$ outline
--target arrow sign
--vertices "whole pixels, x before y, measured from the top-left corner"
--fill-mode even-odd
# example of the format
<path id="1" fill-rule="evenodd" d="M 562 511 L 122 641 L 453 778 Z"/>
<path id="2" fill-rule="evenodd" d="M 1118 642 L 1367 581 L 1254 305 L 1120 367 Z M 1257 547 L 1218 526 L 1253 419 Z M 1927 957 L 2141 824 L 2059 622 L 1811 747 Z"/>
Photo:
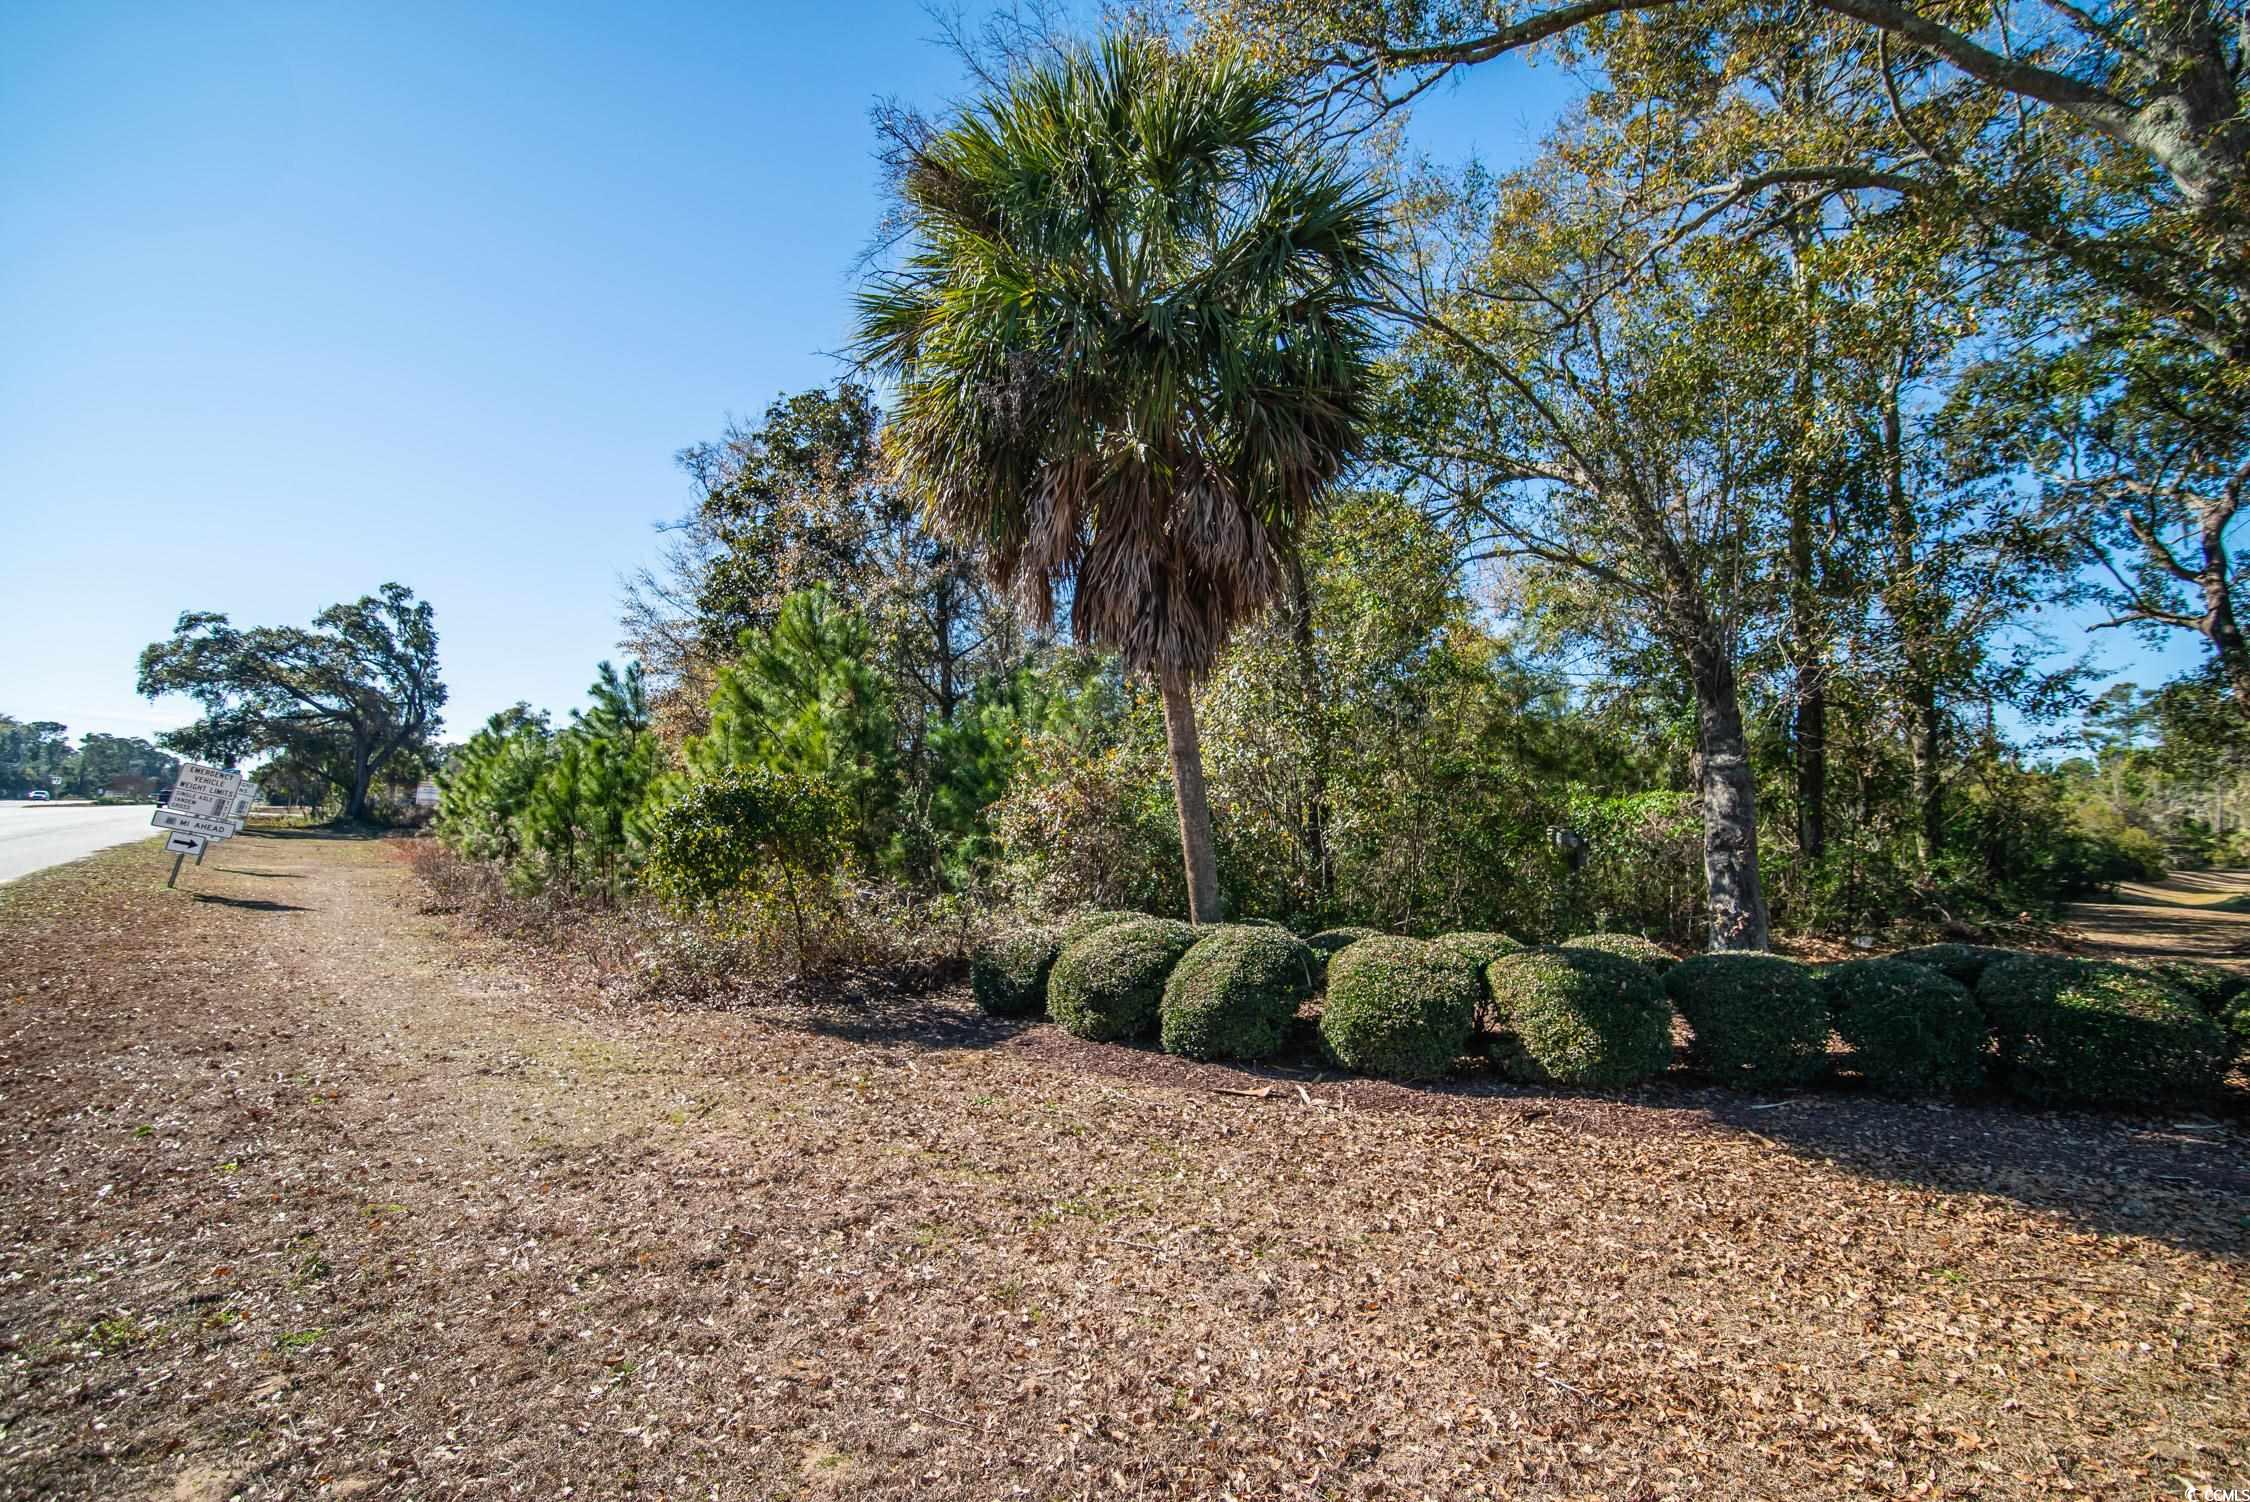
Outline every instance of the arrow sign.
<path id="1" fill-rule="evenodd" d="M 167 840 L 164 848 L 166 853 L 200 856 L 205 848 L 205 839 L 197 835 L 174 832 Z"/>
<path id="2" fill-rule="evenodd" d="M 232 820 L 174 812 L 171 808 L 160 808 L 153 813 L 151 821 L 152 826 L 222 840 L 234 833 Z"/>

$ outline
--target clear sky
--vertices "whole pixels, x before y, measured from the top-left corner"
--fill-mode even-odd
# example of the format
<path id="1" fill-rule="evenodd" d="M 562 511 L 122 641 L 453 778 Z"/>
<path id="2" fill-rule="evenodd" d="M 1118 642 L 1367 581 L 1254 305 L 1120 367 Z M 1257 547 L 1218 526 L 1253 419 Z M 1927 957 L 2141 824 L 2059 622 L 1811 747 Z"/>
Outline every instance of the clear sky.
<path id="1" fill-rule="evenodd" d="M 435 604 L 453 739 L 517 698 L 560 710 L 578 703 L 599 659 L 615 655 L 618 578 L 654 553 L 653 524 L 681 513 L 690 497 L 671 455 L 785 393 L 835 378 L 857 257 L 880 210 L 868 110 L 882 96 L 933 105 L 958 90 L 960 71 L 919 4 L 112 4 L 94 0 L 12 0 L 0 6 L 0 711 L 144 736 L 194 718 L 185 700 L 140 701 L 131 688 L 136 655 L 186 608 L 225 610 L 239 624 L 302 623 L 321 607 L 396 578 Z M 1570 86 L 1555 70 L 1506 65 L 1424 109 L 1415 137 L 1446 156 L 1472 148 L 1508 164 L 1535 140 Z M 2194 657 L 2139 671 L 2151 683 Z"/>

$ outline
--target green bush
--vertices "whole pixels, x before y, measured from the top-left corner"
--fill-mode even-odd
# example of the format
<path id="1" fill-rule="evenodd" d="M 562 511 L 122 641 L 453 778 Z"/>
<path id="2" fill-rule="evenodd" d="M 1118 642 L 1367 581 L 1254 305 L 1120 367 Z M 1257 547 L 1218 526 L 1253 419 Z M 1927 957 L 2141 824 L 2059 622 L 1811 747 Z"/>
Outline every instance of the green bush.
<path id="1" fill-rule="evenodd" d="M 2140 969 L 2129 965 L 2043 956 L 2021 956 L 1988 967 L 1976 994 L 1998 1036 L 2003 1078 L 2010 1089 L 2030 1100 L 2054 1103 L 2145 1105 L 2206 1095 L 2223 1080 L 2232 1051 L 2224 1031 L 2178 991 Z"/>
<path id="2" fill-rule="evenodd" d="M 2233 1003 L 2220 1020 L 2238 1054 L 2250 1054 L 2250 995 L 2246 995 Z"/>
<path id="3" fill-rule="evenodd" d="M 1248 925 L 1232 925 L 1205 932 L 1180 960 L 1165 986 L 1161 1004 L 1161 1043 L 1166 1052 L 1194 1059 L 1263 1059 L 1278 1051 L 1301 1003 L 1312 994 L 1317 966 L 1315 951 L 1283 929 Z"/>
<path id="4" fill-rule="evenodd" d="M 1442 934 L 1430 941 L 1469 960 L 1480 972 L 1501 956 L 1522 952 L 1527 947 L 1510 935 L 1493 931 L 1465 931 Z"/>
<path id="5" fill-rule="evenodd" d="M 1359 940 L 1336 953 L 1329 966 L 1327 998 L 1320 1021 L 1321 1038 L 1330 1056 L 1342 1066 L 1364 1073 L 1406 1080 L 1435 1078 L 1447 1072 L 1463 1050 L 1474 1027 L 1483 987 L 1472 968 L 1456 955 L 1433 944 L 1399 937 L 1378 936 Z"/>
<path id="6" fill-rule="evenodd" d="M 1611 1089 L 1628 1087 L 1664 1070 L 1672 1060 L 1671 1011 L 1659 980 L 1639 963 L 1593 949 L 1551 948 L 1507 954 L 1492 960 L 1486 972 L 1498 1034 L 1490 1054 L 1504 1074 L 1521 1081 Z"/>
<path id="7" fill-rule="evenodd" d="M 1148 919 L 1152 915 L 1128 910 L 1091 910 L 1076 914 L 1065 921 L 1061 930 L 1061 945 L 1066 948 L 1090 934 L 1117 924 Z"/>
<path id="8" fill-rule="evenodd" d="M 1061 948 L 1059 934 L 1052 929 L 1024 928 L 998 937 L 979 947 L 971 957 L 970 978 L 973 997 L 982 1009 L 997 1016 L 1024 1017 L 1044 1014 L 1048 976 Z"/>
<path id="9" fill-rule="evenodd" d="M 1166 982 L 1175 965 L 1197 940 L 1197 930 L 1187 923 L 1146 917 L 1100 927 L 1063 947 L 1048 978 L 1049 1016 L 1074 1035 L 1094 1041 L 1142 1039 L 1155 1032 Z"/>
<path id="10" fill-rule="evenodd" d="M 1859 1070 L 1876 1089 L 1895 1094 L 1951 1094 L 1971 1091 L 1983 1083 L 1988 1032 L 1985 1018 L 1966 988 L 1933 968 L 1892 958 L 1867 958 L 1831 966 L 1820 975 L 1818 985 L 1827 1000 L 1835 1029 L 1854 1051 Z"/>
<path id="11" fill-rule="evenodd" d="M 2167 959 L 2139 963 L 2137 967 L 2185 995 L 2207 1016 L 2223 1021 L 2234 1002 L 2250 989 L 2250 978 L 2217 965 L 2184 959 Z"/>
<path id="12" fill-rule="evenodd" d="M 1779 956 L 1748 951 L 1698 955 L 1675 964 L 1663 977 L 1666 991 L 1693 1031 L 1689 1060 L 1725 1082 L 1768 1088 L 1803 1083 L 1823 1068 L 1830 1021 L 1820 991 L 1801 965 Z"/>
<path id="13" fill-rule="evenodd" d="M 2020 952 L 1996 947 L 1949 942 L 1921 946 L 1898 952 L 1889 958 L 1933 969 L 1973 992 L 1977 987 L 1986 968 L 1997 961 L 2018 957 Z"/>
<path id="14" fill-rule="evenodd" d="M 1316 933 L 1306 940 L 1309 945 L 1324 956 L 1330 958 L 1346 947 L 1362 940 L 1379 936 L 1380 930 L 1361 927 L 1342 927 Z"/>
<path id="15" fill-rule="evenodd" d="M 1660 977 L 1678 963 L 1677 957 L 1656 943 L 1640 936 L 1619 933 L 1595 933 L 1564 939 L 1561 948 L 1598 951 L 1639 963 Z"/>

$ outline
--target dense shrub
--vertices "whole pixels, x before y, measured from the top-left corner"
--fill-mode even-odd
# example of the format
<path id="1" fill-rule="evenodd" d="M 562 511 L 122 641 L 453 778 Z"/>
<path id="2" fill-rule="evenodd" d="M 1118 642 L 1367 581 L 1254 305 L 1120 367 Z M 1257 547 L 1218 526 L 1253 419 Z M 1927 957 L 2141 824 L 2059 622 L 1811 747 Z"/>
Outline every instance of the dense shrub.
<path id="1" fill-rule="evenodd" d="M 2250 995 L 2246 995 L 2232 1003 L 2220 1021 L 2230 1038 L 2237 1053 L 2250 1053 Z"/>
<path id="2" fill-rule="evenodd" d="M 1730 952 L 1700 955 L 1677 963 L 1663 977 L 1666 991 L 1693 1031 L 1689 1060 L 1725 1082 L 1771 1087 L 1803 1083 L 1823 1068 L 1829 1027 L 1826 1004 L 1812 978 L 1795 962 L 1766 953 Z"/>
<path id="3" fill-rule="evenodd" d="M 1120 923 L 1147 919 L 1151 915 L 1129 910 L 1091 910 L 1076 914 L 1064 921 L 1060 936 L 1062 946 L 1067 947 L 1087 935 Z"/>
<path id="4" fill-rule="evenodd" d="M 1581 935 L 1563 940 L 1560 947 L 1601 952 L 1639 963 L 1660 976 L 1678 963 L 1677 957 L 1654 942 L 1643 937 L 1620 933 L 1595 933 Z"/>
<path id="5" fill-rule="evenodd" d="M 1046 991 L 1049 974 L 1061 947 L 1059 934 L 1052 929 L 1022 928 L 998 937 L 979 947 L 971 957 L 970 978 L 973 997 L 984 1010 L 998 1016 L 1038 1016 L 1046 1011 Z"/>
<path id="6" fill-rule="evenodd" d="M 1165 986 L 1161 1006 L 1161 1043 L 1166 1052 L 1195 1059 L 1262 1059 L 1278 1051 L 1301 1003 L 1312 994 L 1317 968 L 1316 952 L 1284 930 L 1274 927 L 1232 925 L 1204 933 L 1181 959 Z"/>
<path id="7" fill-rule="evenodd" d="M 1155 1032 L 1166 982 L 1175 965 L 1197 940 L 1197 930 L 1187 923 L 1163 919 L 1141 918 L 1104 926 L 1064 945 L 1048 977 L 1049 1016 L 1074 1035 L 1095 1041 L 1142 1039 Z"/>
<path id="8" fill-rule="evenodd" d="M 1378 935 L 1349 945 L 1335 955 L 1329 966 L 1327 998 L 1319 1025 L 1323 1042 L 1334 1061 L 1356 1071 L 1398 1079 L 1426 1079 L 1443 1075 L 1460 1055 L 1475 1024 L 1483 987 L 1473 969 L 1460 957 L 1431 943 Z"/>
<path id="9" fill-rule="evenodd" d="M 1439 935 L 1432 942 L 1469 960 L 1480 972 L 1493 961 L 1503 956 L 1523 951 L 1527 947 L 1510 935 L 1492 931 L 1462 931 Z"/>
<path id="10" fill-rule="evenodd" d="M 1867 958 L 1832 966 L 1820 974 L 1819 986 L 1828 1003 L 1835 1031 L 1853 1048 L 1859 1070 L 1876 1089 L 1899 1094 L 1950 1094 L 1971 1091 L 1983 1082 L 1988 1032 L 1984 1016 L 1965 987 L 1931 967 L 1889 958 Z"/>
<path id="11" fill-rule="evenodd" d="M 2250 990 L 2250 978 L 2217 965 L 2184 959 L 2168 959 L 2140 963 L 2138 967 L 2186 996 L 2206 1015 L 2222 1021 L 2236 1000 Z"/>
<path id="12" fill-rule="evenodd" d="M 2060 1103 L 2149 1104 L 2197 1097 L 2215 1088 L 2224 1076 L 2232 1050 L 2222 1029 L 2181 993 L 2142 970 L 2128 965 L 2043 956 L 2021 956 L 1988 967 L 1976 993 L 1999 1038 L 2002 1073 L 2009 1088 L 2031 1100 Z"/>
<path id="13" fill-rule="evenodd" d="M 1490 1049 L 1494 1062 L 1509 1077 L 1527 1082 L 1606 1088 L 1625 1088 L 1667 1068 L 1671 1059 L 1671 1009 L 1658 980 L 1644 965 L 1596 950 L 1555 948 L 1509 953 L 1492 960 L 1486 972 L 1498 1034 Z"/>
<path id="14" fill-rule="evenodd" d="M 1343 927 L 1315 933 L 1306 940 L 1316 958 L 1316 985 L 1324 982 L 1329 966 L 1335 955 L 1350 945 L 1365 939 L 1379 936 L 1380 930 L 1357 927 Z"/>
<path id="15" fill-rule="evenodd" d="M 1890 958 L 1935 970 L 1973 992 L 1977 987 L 1986 968 L 1997 961 L 2018 957 L 2020 952 L 1997 947 L 1948 942 L 1921 946 L 1898 952 Z"/>
<path id="16" fill-rule="evenodd" d="M 1356 927 L 1343 927 L 1314 933 L 1306 942 L 1319 953 L 1331 958 L 1342 949 L 1361 940 L 1380 936 L 1380 931 L 1372 928 Z"/>

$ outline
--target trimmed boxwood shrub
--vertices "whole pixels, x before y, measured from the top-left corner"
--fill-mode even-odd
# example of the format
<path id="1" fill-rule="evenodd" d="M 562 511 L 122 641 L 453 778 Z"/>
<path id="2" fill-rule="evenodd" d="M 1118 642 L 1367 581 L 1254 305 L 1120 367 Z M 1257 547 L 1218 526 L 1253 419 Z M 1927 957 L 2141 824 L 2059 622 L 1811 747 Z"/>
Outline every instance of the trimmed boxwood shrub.
<path id="1" fill-rule="evenodd" d="M 1331 958 L 1345 947 L 1365 939 L 1380 936 L 1381 930 L 1362 927 L 1344 927 L 1317 932 L 1305 941 L 1320 954 Z"/>
<path id="2" fill-rule="evenodd" d="M 1128 910 L 1088 910 L 1074 915 L 1064 922 L 1061 932 L 1061 945 L 1066 948 L 1089 934 L 1123 922 L 1147 920 L 1151 915 Z"/>
<path id="3" fill-rule="evenodd" d="M 1198 939 L 1197 929 L 1181 921 L 1141 917 L 1134 921 L 1107 925 L 1064 945 L 1048 978 L 1049 1016 L 1073 1035 L 1096 1041 L 1142 1039 L 1155 1032 L 1165 984 L 1175 965 Z"/>
<path id="4" fill-rule="evenodd" d="M 1061 947 L 1059 934 L 1053 929 L 1029 928 L 1002 935 L 978 947 L 970 959 L 970 978 L 973 997 L 984 1010 L 998 1016 L 1038 1016 L 1046 1011 L 1046 990 L 1049 973 Z"/>
<path id="5" fill-rule="evenodd" d="M 1564 939 L 1558 947 L 1596 951 L 1637 962 L 1660 976 L 1678 963 L 1677 957 L 1654 942 L 1640 936 L 1618 933 L 1595 933 Z"/>
<path id="6" fill-rule="evenodd" d="M 1998 1037 L 2003 1078 L 2010 1089 L 2030 1100 L 2052 1103 L 2143 1105 L 2202 1096 L 2218 1087 L 2233 1053 L 2223 1030 L 2181 993 L 2134 965 L 2044 956 L 2022 956 L 1989 966 L 1976 994 Z"/>
<path id="7" fill-rule="evenodd" d="M 1498 1035 L 1491 1046 L 1491 1058 L 1505 1075 L 1525 1082 L 1611 1089 L 1628 1087 L 1664 1070 L 1672 1060 L 1671 1010 L 1659 980 L 1643 965 L 1602 951 L 1556 947 L 1506 954 L 1491 961 L 1486 973 Z"/>
<path id="8" fill-rule="evenodd" d="M 1665 990 L 1692 1030 L 1689 1060 L 1725 1082 L 1768 1088 L 1803 1083 L 1823 1069 L 1830 1024 L 1821 992 L 1801 965 L 1780 956 L 1753 952 L 1724 952 L 1699 955 L 1675 964 L 1664 976 Z"/>
<path id="9" fill-rule="evenodd" d="M 1898 952 L 1888 958 L 1921 965 L 1935 970 L 1974 992 L 1986 968 L 1995 962 L 2019 957 L 2021 952 L 1996 947 L 1951 942 L 1926 945 Z"/>
<path id="10" fill-rule="evenodd" d="M 1469 960 L 1480 972 L 1493 961 L 1503 956 L 1524 951 L 1526 946 L 1511 936 L 1497 931 L 1462 931 L 1438 935 L 1432 942 Z"/>
<path id="11" fill-rule="evenodd" d="M 1873 1087 L 1892 1094 L 1954 1094 L 1975 1090 L 1984 1080 L 1988 1033 L 1985 1017 L 1965 987 L 1933 968 L 1892 958 L 1868 958 L 1840 963 L 1823 970 L 1817 982 L 1828 1003 L 1834 1030 L 1853 1048 L 1859 1070 Z"/>
<path id="12" fill-rule="evenodd" d="M 2186 959 L 2165 959 L 2138 963 L 2136 967 L 2147 972 L 2188 997 L 2206 1015 L 2223 1022 L 2234 1002 L 2250 989 L 2250 978 L 2217 965 Z"/>
<path id="13" fill-rule="evenodd" d="M 1329 965 L 1327 997 L 1319 1024 L 1322 1041 L 1331 1058 L 1347 1069 L 1397 1079 L 1412 1080 L 1442 1077 L 1462 1053 L 1475 1024 L 1483 987 L 1474 971 L 1456 955 L 1424 941 L 1379 935 L 1350 944 L 1336 954 Z"/>
<path id="14" fill-rule="evenodd" d="M 1279 1050 L 1301 1003 L 1312 994 L 1318 958 L 1307 945 L 1280 928 L 1238 925 L 1205 931 L 1174 968 L 1164 988 L 1160 1010 L 1160 1039 L 1165 1052 L 1196 1059 L 1264 1059 Z"/>

